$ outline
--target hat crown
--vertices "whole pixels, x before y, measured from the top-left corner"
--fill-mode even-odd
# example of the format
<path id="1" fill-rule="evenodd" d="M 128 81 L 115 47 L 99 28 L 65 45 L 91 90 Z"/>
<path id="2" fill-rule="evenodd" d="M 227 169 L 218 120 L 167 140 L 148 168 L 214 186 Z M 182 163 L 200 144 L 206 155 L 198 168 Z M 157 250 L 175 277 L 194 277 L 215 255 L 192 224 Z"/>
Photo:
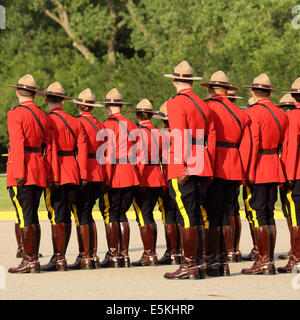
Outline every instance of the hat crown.
<path id="1" fill-rule="evenodd" d="M 293 98 L 292 98 L 291 94 L 286 94 L 280 99 L 279 103 L 287 103 L 294 104 Z"/>
<path id="2" fill-rule="evenodd" d="M 46 94 L 48 92 L 57 93 L 63 95 L 65 94 L 65 91 L 61 84 L 59 82 L 55 82 L 51 84 L 50 84 L 46 90 Z"/>
<path id="3" fill-rule="evenodd" d="M 21 85 L 29 86 L 32 87 L 37 88 L 37 85 L 35 80 L 31 74 L 27 74 L 25 75 L 18 80 L 18 84 Z"/>
<path id="4" fill-rule="evenodd" d="M 122 100 L 123 98 L 121 94 L 118 90 L 119 89 L 114 88 L 112 89 L 107 93 L 106 98 L 108 100 Z"/>
<path id="5" fill-rule="evenodd" d="M 168 114 L 167 111 L 167 102 L 164 102 L 160 108 L 160 112 L 166 115 Z"/>
<path id="6" fill-rule="evenodd" d="M 253 84 L 258 84 L 266 86 L 271 87 L 271 81 L 269 77 L 268 77 L 266 73 L 262 73 L 253 80 Z"/>
<path id="7" fill-rule="evenodd" d="M 292 89 L 300 89 L 300 77 L 299 77 L 293 82 L 292 87 Z"/>
<path id="8" fill-rule="evenodd" d="M 230 84 L 230 80 L 228 76 L 222 71 L 220 70 L 218 71 L 213 74 L 212 74 L 211 78 L 211 82 L 222 82 Z"/>
<path id="9" fill-rule="evenodd" d="M 181 62 L 174 68 L 174 73 L 179 74 L 192 75 L 193 73 L 193 69 L 189 63 L 185 60 Z"/>
<path id="10" fill-rule="evenodd" d="M 89 88 L 87 88 L 78 95 L 78 99 L 89 101 L 90 101 L 94 102 L 95 100 L 95 95 L 93 91 Z"/>
<path id="11" fill-rule="evenodd" d="M 136 109 L 144 109 L 153 110 L 153 107 L 151 103 L 148 99 L 145 98 L 143 99 L 137 104 Z"/>

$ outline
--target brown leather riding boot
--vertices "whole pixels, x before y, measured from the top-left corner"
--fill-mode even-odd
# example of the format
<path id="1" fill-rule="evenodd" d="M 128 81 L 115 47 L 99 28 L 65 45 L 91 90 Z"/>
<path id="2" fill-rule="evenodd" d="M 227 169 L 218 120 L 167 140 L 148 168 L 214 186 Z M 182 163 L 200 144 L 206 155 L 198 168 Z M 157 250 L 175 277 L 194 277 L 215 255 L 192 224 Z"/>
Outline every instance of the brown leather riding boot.
<path id="1" fill-rule="evenodd" d="M 69 224 L 65 223 L 64 226 L 65 224 L 65 246 L 64 255 L 66 255 L 67 250 L 71 234 L 72 226 L 72 225 L 70 222 Z"/>
<path id="2" fill-rule="evenodd" d="M 79 253 L 74 263 L 70 265 L 68 265 L 68 269 L 74 270 L 78 270 L 81 269 L 81 254 L 83 251 L 83 245 L 81 236 L 80 231 L 80 226 L 76 226 L 76 230 L 77 238 L 78 243 Z M 67 234 L 67 229 L 66 232 Z"/>
<path id="3" fill-rule="evenodd" d="M 56 265 L 57 255 L 57 251 L 56 244 L 54 238 L 54 231 L 53 224 L 51 224 L 51 236 L 53 248 L 53 254 L 50 260 L 47 264 L 43 265 L 40 266 L 40 271 L 56 271 Z"/>
<path id="4" fill-rule="evenodd" d="M 180 279 L 200 279 L 199 268 L 196 261 L 197 254 L 198 238 L 198 226 L 186 228 L 182 228 L 183 243 L 184 259 L 178 270 L 172 273 L 165 273 L 164 276 L 167 279 L 171 279 L 175 280 Z"/>
<path id="5" fill-rule="evenodd" d="M 182 263 L 183 259 L 183 251 L 182 234 L 182 228 L 184 228 L 180 225 L 182 224 L 177 224 L 178 229 L 178 233 L 177 250 L 179 258 L 179 264 Z"/>
<path id="6" fill-rule="evenodd" d="M 21 233 L 21 237 L 24 249 L 24 257 L 22 261 L 18 267 L 13 268 L 9 268 L 8 272 L 13 273 L 40 273 L 40 265 L 38 261 L 38 254 L 37 249 L 39 246 L 38 242 L 37 227 L 34 225 L 30 225 L 20 229 Z"/>
<path id="7" fill-rule="evenodd" d="M 270 256 L 271 262 L 274 262 L 274 253 L 275 249 L 276 241 L 277 234 L 276 225 L 269 225 L 268 228 L 269 228 L 270 240 Z"/>
<path id="8" fill-rule="evenodd" d="M 120 222 L 120 241 L 119 254 L 120 258 L 119 265 L 121 267 L 130 267 L 131 265 L 128 251 L 129 249 L 130 230 L 129 223 L 127 222 Z"/>
<path id="9" fill-rule="evenodd" d="M 86 225 L 82 225 L 79 227 L 80 231 L 80 235 L 82 240 L 82 248 L 83 250 L 84 251 L 80 252 L 81 259 L 80 264 L 80 268 L 82 269 L 89 270 L 94 268 L 91 257 L 90 256 L 90 241 L 89 226 L 87 223 Z"/>
<path id="10" fill-rule="evenodd" d="M 106 224 L 107 237 L 109 250 L 105 258 L 100 264 L 100 266 L 104 268 L 111 267 L 115 267 L 115 268 L 119 267 L 119 256 L 118 252 L 119 240 L 119 222 L 113 222 Z"/>
<path id="11" fill-rule="evenodd" d="M 53 225 L 53 233 L 55 244 L 57 250 L 56 257 L 56 270 L 59 271 L 68 271 L 67 264 L 65 257 L 65 253 L 66 233 L 65 224 L 63 223 L 58 223 L 60 224 Z"/>
<path id="12" fill-rule="evenodd" d="M 21 237 L 20 224 L 16 223 L 15 224 L 15 234 L 17 242 L 18 247 L 17 248 L 17 252 L 16 257 L 19 258 L 23 258 L 24 256 L 24 252 L 23 245 Z"/>
<path id="13" fill-rule="evenodd" d="M 200 277 L 201 279 L 205 278 L 206 274 L 206 262 L 205 243 L 205 229 L 204 225 L 200 225 L 199 227 L 198 225 L 198 240 L 197 251 L 196 262 L 198 266 L 199 270 Z"/>
<path id="14" fill-rule="evenodd" d="M 253 247 L 250 252 L 247 256 L 242 256 L 242 260 L 245 261 L 256 261 L 258 253 L 258 251 L 256 241 L 254 234 L 254 227 L 253 223 L 249 223 L 249 226 L 252 239 L 253 245 Z"/>
<path id="15" fill-rule="evenodd" d="M 141 238 L 143 243 L 144 251 L 142 256 L 140 260 L 132 262 L 132 266 L 153 266 L 157 265 L 157 256 L 155 250 L 155 237 L 156 239 L 155 230 L 156 224 L 148 224 L 150 225 L 142 226 L 141 225 L 140 230 Z"/>
<path id="16" fill-rule="evenodd" d="M 290 249 L 288 253 L 279 255 L 278 258 L 284 260 L 285 260 L 289 259 L 292 254 L 292 249 Z M 289 230 L 290 236 L 291 239 L 291 233 L 292 231 L 291 229 L 292 225 L 291 220 L 288 216 L 288 218 L 286 218 L 288 228 Z M 290 241 L 291 243 L 292 239 Z"/>
<path id="17" fill-rule="evenodd" d="M 241 252 L 239 248 L 240 243 L 241 231 L 242 226 L 241 221 L 241 219 L 239 215 L 238 216 L 234 216 L 235 222 L 235 227 L 234 242 L 235 260 L 235 262 L 241 262 L 242 260 Z"/>
<path id="18" fill-rule="evenodd" d="M 225 275 L 228 276 L 230 275 L 230 271 L 228 261 L 228 256 L 227 258 L 228 252 L 228 247 L 231 241 L 231 227 L 229 226 L 222 226 L 220 232 L 221 232 L 220 237 L 219 260 L 220 264 L 219 266 L 220 270 L 220 274 L 221 276 Z"/>
<path id="19" fill-rule="evenodd" d="M 289 273 L 293 272 L 300 273 L 300 227 L 296 226 L 296 227 L 291 226 L 290 233 L 291 231 L 291 254 L 288 262 L 286 266 L 284 267 L 280 267 L 276 270 L 280 273 Z"/>
<path id="20" fill-rule="evenodd" d="M 232 262 L 236 260 L 235 248 L 234 247 L 235 234 L 236 230 L 235 217 L 233 216 L 229 216 L 229 220 L 231 229 L 231 233 L 230 240 L 228 246 L 228 262 Z"/>
<path id="21" fill-rule="evenodd" d="M 205 230 L 206 236 L 206 274 L 209 276 L 216 277 L 221 275 L 220 272 L 220 266 L 218 257 L 219 255 L 220 233 L 220 227 L 216 227 L 214 228 L 210 228 Z"/>
<path id="22" fill-rule="evenodd" d="M 97 232 L 96 224 L 97 223 L 93 222 L 89 224 L 90 243 L 90 255 L 92 258 L 94 266 L 96 269 L 100 268 L 100 263 L 99 258 L 97 254 L 98 243 Z"/>
<path id="23" fill-rule="evenodd" d="M 256 227 L 254 229 L 254 236 L 256 240 L 258 251 L 257 261 L 255 261 L 252 267 L 241 270 L 243 274 L 267 274 L 274 275 L 276 272 L 274 264 L 271 260 L 271 252 L 272 240 L 270 234 L 269 226 L 265 225 L 264 226 Z"/>
<path id="24" fill-rule="evenodd" d="M 166 247 L 167 247 L 165 252 L 163 256 L 156 262 L 160 265 L 173 265 L 180 264 L 180 257 L 179 257 L 177 249 L 178 245 L 178 235 L 179 231 L 177 225 L 178 224 L 165 224 L 164 227 L 165 231 Z"/>

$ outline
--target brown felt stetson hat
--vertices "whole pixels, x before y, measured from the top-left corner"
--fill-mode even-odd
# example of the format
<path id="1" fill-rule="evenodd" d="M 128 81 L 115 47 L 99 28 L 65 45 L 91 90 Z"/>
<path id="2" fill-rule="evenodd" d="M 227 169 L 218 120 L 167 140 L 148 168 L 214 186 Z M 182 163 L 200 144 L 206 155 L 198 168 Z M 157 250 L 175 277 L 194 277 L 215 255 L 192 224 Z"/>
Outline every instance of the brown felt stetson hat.
<path id="1" fill-rule="evenodd" d="M 252 81 L 254 82 L 250 85 L 244 85 L 245 88 L 249 88 L 253 89 L 254 88 L 258 89 L 262 89 L 266 90 L 275 91 L 279 92 L 280 90 L 272 88 L 270 78 L 266 75 L 268 74 L 263 73 L 261 74 Z"/>
<path id="2" fill-rule="evenodd" d="M 125 102 L 124 103 L 123 98 L 121 94 L 118 90 L 119 89 L 113 88 L 108 92 L 106 96 L 105 101 L 101 101 L 102 103 L 109 104 L 116 104 L 120 105 L 125 104 L 130 104 L 132 103 Z"/>
<path id="3" fill-rule="evenodd" d="M 280 100 L 278 105 L 277 105 L 278 107 L 291 106 L 289 105 L 295 106 L 294 100 L 293 99 L 291 95 L 292 94 L 285 94 Z"/>
<path id="4" fill-rule="evenodd" d="M 160 110 L 153 115 L 153 117 L 159 119 L 164 120 L 168 120 L 167 106 L 167 102 L 168 101 L 164 102 L 160 108 Z"/>
<path id="5" fill-rule="evenodd" d="M 19 82 L 15 85 L 7 85 L 10 87 L 21 89 L 33 92 L 39 92 L 38 87 L 35 80 L 31 74 L 26 74 L 17 81 Z"/>
<path id="6" fill-rule="evenodd" d="M 216 72 L 211 76 L 210 82 L 205 83 L 201 83 L 200 85 L 207 88 L 212 87 L 212 88 L 217 87 L 223 87 L 227 89 L 227 90 L 231 90 L 235 91 L 239 89 L 238 88 L 233 86 L 230 84 L 230 80 L 229 77 L 222 71 L 220 70 Z"/>
<path id="7" fill-rule="evenodd" d="M 202 78 L 203 77 L 193 76 L 193 69 L 190 64 L 186 61 L 182 61 L 175 67 L 173 73 L 171 74 L 164 74 L 165 77 L 169 78 L 187 80 L 201 80 Z"/>
<path id="8" fill-rule="evenodd" d="M 151 103 L 148 99 L 144 98 L 138 103 L 135 110 L 129 110 L 128 112 L 134 113 L 139 112 L 145 112 L 154 114 L 156 113 L 153 109 L 153 107 Z"/>
<path id="9" fill-rule="evenodd" d="M 103 107 L 103 105 L 95 102 L 95 95 L 93 91 L 89 88 L 87 88 L 79 94 L 77 99 L 72 100 L 71 102 L 82 105 L 96 107 Z"/>
<path id="10" fill-rule="evenodd" d="M 236 99 L 242 99 L 244 98 L 240 96 L 236 96 L 235 94 L 235 90 L 228 90 L 227 93 L 227 98 Z"/>
<path id="11" fill-rule="evenodd" d="M 54 96 L 62 98 L 65 100 L 70 100 L 74 99 L 66 96 L 65 95 L 65 91 L 61 84 L 59 82 L 55 82 L 51 84 L 50 84 L 47 89 L 43 91 L 38 93 L 39 95 L 44 96 Z"/>
<path id="12" fill-rule="evenodd" d="M 289 94 L 295 93 L 299 93 L 300 95 L 300 77 L 298 77 L 293 83 L 291 88 L 290 91 L 286 92 L 287 93 L 291 93 Z"/>

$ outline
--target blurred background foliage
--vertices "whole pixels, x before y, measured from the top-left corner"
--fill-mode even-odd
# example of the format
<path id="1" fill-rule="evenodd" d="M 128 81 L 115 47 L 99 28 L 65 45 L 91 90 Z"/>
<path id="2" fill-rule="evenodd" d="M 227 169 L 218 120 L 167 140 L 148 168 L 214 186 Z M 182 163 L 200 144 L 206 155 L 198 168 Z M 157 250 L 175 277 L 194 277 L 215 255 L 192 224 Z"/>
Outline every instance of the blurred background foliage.
<path id="1" fill-rule="evenodd" d="M 14 89 L 7 87 L 7 84 L 15 84 L 22 75 L 32 73 L 41 89 L 45 89 L 51 82 L 58 81 L 62 83 L 68 96 L 75 97 L 88 86 L 94 91 L 98 101 L 103 101 L 107 92 L 113 87 L 118 87 L 125 100 L 134 104 L 124 108 L 124 113 L 134 121 L 134 116 L 125 111 L 134 107 L 141 98 L 148 97 L 156 110 L 175 92 L 170 79 L 161 76 L 165 73 L 171 73 L 174 67 L 182 60 L 188 60 L 193 67 L 195 75 L 203 76 L 203 81 L 209 80 L 212 73 L 220 69 L 226 72 L 234 85 L 239 87 L 238 95 L 245 97 L 236 104 L 246 105 L 251 92 L 241 86 L 250 83 L 258 74 L 265 72 L 270 76 L 273 87 L 283 91 L 272 95 L 272 101 L 276 103 L 299 74 L 300 56 L 300 29 L 296 30 L 292 27 L 292 8 L 300 1 L 284 0 L 175 0 L 169 1 L 148 0 L 1 0 L 0 4 L 6 8 L 6 29 L 0 31 L 0 152 L 6 152 L 7 135 L 6 112 L 17 103 Z M 196 82 L 193 90 L 203 98 L 207 98 L 207 91 Z M 77 112 L 74 104 L 66 102 L 64 106 L 67 112 L 76 116 Z M 94 113 L 99 120 L 105 120 L 106 110 L 97 108 Z M 36 104 L 47 111 L 42 97 L 36 97 Z M 6 170 L 2 162 L 1 171 Z"/>

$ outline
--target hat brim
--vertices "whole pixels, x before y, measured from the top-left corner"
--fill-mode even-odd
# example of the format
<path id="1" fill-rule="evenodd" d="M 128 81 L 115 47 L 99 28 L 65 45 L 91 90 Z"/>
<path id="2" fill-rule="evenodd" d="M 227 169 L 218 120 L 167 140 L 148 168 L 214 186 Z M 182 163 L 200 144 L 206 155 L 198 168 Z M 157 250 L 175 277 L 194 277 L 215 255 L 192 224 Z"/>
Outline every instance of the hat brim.
<path id="1" fill-rule="evenodd" d="M 103 107 L 105 106 L 99 103 L 86 103 L 76 100 L 78 99 L 74 99 L 72 100 L 71 101 L 71 102 L 76 104 L 88 106 L 97 107 Z"/>
<path id="2" fill-rule="evenodd" d="M 243 99 L 243 97 L 237 96 L 229 96 L 231 95 L 227 96 L 227 98 L 236 99 Z"/>
<path id="3" fill-rule="evenodd" d="M 190 80 L 201 80 L 204 78 L 200 77 L 195 77 L 197 76 L 189 77 L 181 77 L 175 76 L 172 74 L 164 74 L 164 77 L 175 79 Z"/>
<path id="4" fill-rule="evenodd" d="M 36 93 L 40 96 L 46 97 L 47 96 L 51 96 L 63 98 L 65 100 L 73 100 L 73 98 L 58 94 L 50 93 L 50 94 L 44 91 L 39 91 Z"/>
<path id="5" fill-rule="evenodd" d="M 272 88 L 268 88 L 256 86 L 249 85 L 245 85 L 242 87 L 246 88 L 255 89 L 265 90 L 267 91 L 270 90 L 268 91 L 280 92 L 280 90 Z"/>
<path id="6" fill-rule="evenodd" d="M 294 103 L 292 102 L 290 103 L 282 103 L 275 105 L 280 108 L 291 106 L 289 107 L 296 107 Z"/>
<path id="7" fill-rule="evenodd" d="M 24 88 L 23 86 L 15 85 L 8 85 L 8 87 L 17 88 L 15 89 L 20 89 L 28 91 L 40 93 L 42 91 L 40 91 L 36 88 L 37 89 L 27 88 L 26 87 Z"/>
<path id="8" fill-rule="evenodd" d="M 128 105 L 133 103 L 123 102 L 124 101 L 118 102 L 114 102 L 100 101 L 100 103 L 102 103 L 106 105 L 107 104 L 112 105 L 116 104 L 114 105 Z"/>
<path id="9" fill-rule="evenodd" d="M 214 87 L 220 87 L 228 89 L 226 90 L 231 90 L 236 91 L 240 88 L 236 87 L 235 87 L 231 85 L 222 84 L 212 83 L 201 83 L 200 85 L 207 88 Z"/>
<path id="10" fill-rule="evenodd" d="M 168 120 L 168 116 L 166 115 L 164 116 L 158 113 L 156 113 L 153 115 L 153 119 L 154 118 L 162 120 Z"/>
<path id="11" fill-rule="evenodd" d="M 131 113 L 144 112 L 149 113 L 156 114 L 156 111 L 152 110 L 142 109 L 137 109 L 133 110 L 129 110 L 127 111 Z"/>

